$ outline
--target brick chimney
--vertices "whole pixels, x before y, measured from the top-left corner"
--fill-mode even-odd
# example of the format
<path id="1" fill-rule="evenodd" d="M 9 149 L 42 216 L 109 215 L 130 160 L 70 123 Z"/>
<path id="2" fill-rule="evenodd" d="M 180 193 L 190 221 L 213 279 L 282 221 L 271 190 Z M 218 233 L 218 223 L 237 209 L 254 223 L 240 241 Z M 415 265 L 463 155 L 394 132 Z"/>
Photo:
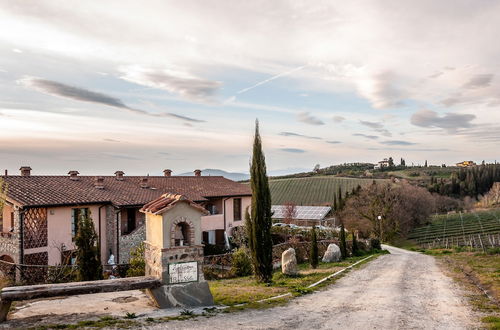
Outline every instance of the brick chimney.
<path id="1" fill-rule="evenodd" d="M 172 173 L 172 170 L 168 169 L 165 169 L 163 172 L 165 177 L 170 177 Z"/>
<path id="2" fill-rule="evenodd" d="M 75 170 L 72 170 L 67 173 L 70 175 L 70 179 L 75 181 L 79 180 L 78 176 L 79 172 Z"/>
<path id="3" fill-rule="evenodd" d="M 124 172 L 122 171 L 117 171 L 114 173 L 116 177 L 116 180 L 121 181 L 125 180 L 124 179 L 123 176 L 124 176 Z"/>
<path id="4" fill-rule="evenodd" d="M 98 177 L 96 177 L 94 185 L 96 189 L 104 189 L 104 177 L 100 176 Z"/>
<path id="5" fill-rule="evenodd" d="M 21 176 L 28 177 L 30 176 L 32 168 L 28 166 L 22 166 L 20 169 Z"/>
<path id="6" fill-rule="evenodd" d="M 197 169 L 193 171 L 195 172 L 194 173 L 196 177 L 200 177 L 201 175 L 201 173 L 202 171 L 198 169 Z"/>
<path id="7" fill-rule="evenodd" d="M 142 178 L 140 182 L 140 187 L 143 188 L 148 188 L 149 186 L 148 181 L 148 177 L 144 177 L 146 178 Z"/>

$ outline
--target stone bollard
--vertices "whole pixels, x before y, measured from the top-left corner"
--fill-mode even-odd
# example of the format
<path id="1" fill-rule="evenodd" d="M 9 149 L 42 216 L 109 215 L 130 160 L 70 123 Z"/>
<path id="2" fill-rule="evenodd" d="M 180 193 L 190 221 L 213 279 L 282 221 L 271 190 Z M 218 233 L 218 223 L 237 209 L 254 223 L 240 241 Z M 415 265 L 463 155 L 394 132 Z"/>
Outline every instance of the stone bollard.
<path id="1" fill-rule="evenodd" d="M 282 253 L 282 273 L 286 275 L 291 275 L 293 276 L 298 274 L 297 261 L 295 251 L 293 248 L 288 249 Z"/>

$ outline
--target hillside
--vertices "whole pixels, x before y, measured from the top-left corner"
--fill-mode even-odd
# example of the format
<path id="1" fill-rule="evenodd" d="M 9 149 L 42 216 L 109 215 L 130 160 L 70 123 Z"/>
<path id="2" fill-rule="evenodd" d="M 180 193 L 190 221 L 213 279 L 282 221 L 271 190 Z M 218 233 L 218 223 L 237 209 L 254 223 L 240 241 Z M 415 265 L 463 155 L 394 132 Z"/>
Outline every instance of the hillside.
<path id="1" fill-rule="evenodd" d="M 269 183 L 273 205 L 280 205 L 288 202 L 292 202 L 298 205 L 332 205 L 340 186 L 343 194 L 347 191 L 350 191 L 359 185 L 363 186 L 373 183 L 372 179 L 347 178 L 343 177 L 326 176 L 312 176 L 314 177 L 281 179 L 271 179 Z"/>
<path id="2" fill-rule="evenodd" d="M 418 244 L 425 247 L 441 247 L 464 246 L 471 246 L 483 248 L 496 246 L 500 246 L 500 209 L 469 213 L 461 214 L 463 213 L 433 216 L 431 224 L 413 230 L 408 237 L 413 240 Z"/>

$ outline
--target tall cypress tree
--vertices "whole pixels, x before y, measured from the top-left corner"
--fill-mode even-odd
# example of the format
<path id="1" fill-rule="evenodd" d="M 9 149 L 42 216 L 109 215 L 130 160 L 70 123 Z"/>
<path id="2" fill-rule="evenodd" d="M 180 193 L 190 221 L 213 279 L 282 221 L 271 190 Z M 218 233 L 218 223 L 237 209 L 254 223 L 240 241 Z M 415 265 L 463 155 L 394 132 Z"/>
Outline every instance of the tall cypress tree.
<path id="1" fill-rule="evenodd" d="M 250 181 L 252 192 L 251 214 L 250 218 L 252 235 L 250 247 L 251 251 L 255 274 L 258 281 L 269 283 L 272 279 L 272 250 L 271 227 L 272 222 L 271 217 L 271 198 L 266 170 L 265 158 L 262 149 L 262 144 L 259 132 L 259 123 L 256 121 L 252 161 L 250 171 L 251 176 Z"/>
<path id="2" fill-rule="evenodd" d="M 310 259 L 310 264 L 313 269 L 317 268 L 319 262 L 318 257 L 318 250 L 317 237 L 316 233 L 315 226 L 312 226 L 311 230 L 311 234 Z"/>
<path id="3" fill-rule="evenodd" d="M 347 246 L 346 239 L 345 228 L 343 222 L 341 222 L 340 239 L 340 248 L 342 259 L 346 259 L 348 255 L 347 254 Z"/>

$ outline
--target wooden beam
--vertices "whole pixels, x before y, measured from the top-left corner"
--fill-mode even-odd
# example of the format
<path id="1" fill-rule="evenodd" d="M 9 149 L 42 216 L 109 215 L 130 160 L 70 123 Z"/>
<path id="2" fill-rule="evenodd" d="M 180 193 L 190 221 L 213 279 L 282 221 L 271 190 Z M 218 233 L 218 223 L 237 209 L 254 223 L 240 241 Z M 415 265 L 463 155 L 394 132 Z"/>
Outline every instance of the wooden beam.
<path id="1" fill-rule="evenodd" d="M 0 315 L 4 302 L 10 301 L 25 300 L 63 296 L 109 292 L 123 291 L 143 289 L 151 289 L 162 286 L 162 282 L 156 277 L 148 276 L 150 277 L 135 277 L 96 281 L 78 282 L 24 286 L 10 287 L 3 288 L 0 292 L 0 297 L 2 304 L 0 307 Z"/>

